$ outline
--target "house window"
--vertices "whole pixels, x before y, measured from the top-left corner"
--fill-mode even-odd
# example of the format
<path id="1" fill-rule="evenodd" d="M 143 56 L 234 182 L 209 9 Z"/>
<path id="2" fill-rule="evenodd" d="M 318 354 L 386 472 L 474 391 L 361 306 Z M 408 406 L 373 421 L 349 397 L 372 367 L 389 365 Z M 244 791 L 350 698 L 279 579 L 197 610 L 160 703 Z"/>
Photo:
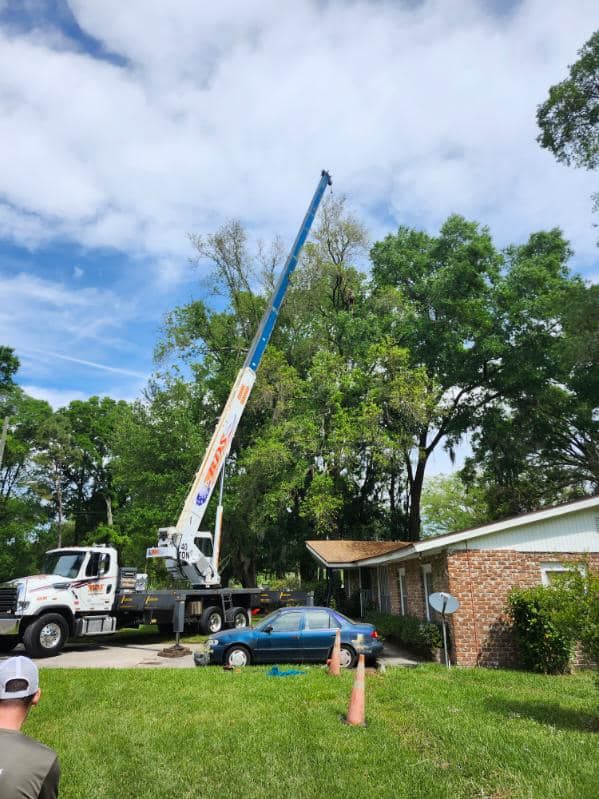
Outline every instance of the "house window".
<path id="1" fill-rule="evenodd" d="M 577 568 L 582 575 L 586 575 L 586 567 L 582 564 L 566 564 L 558 562 L 541 563 L 541 574 L 542 584 L 545 586 L 549 586 L 555 583 L 555 578 L 566 573 L 570 572 L 573 568 Z"/>
<path id="2" fill-rule="evenodd" d="M 432 568 L 431 564 L 424 564 L 422 567 L 423 591 L 424 595 L 425 613 L 427 621 L 431 621 L 431 610 L 428 599 L 433 592 L 432 585 Z"/>
<path id="3" fill-rule="evenodd" d="M 407 615 L 408 605 L 406 576 L 404 568 L 399 568 L 397 574 L 400 605 L 400 611 L 401 615 Z"/>

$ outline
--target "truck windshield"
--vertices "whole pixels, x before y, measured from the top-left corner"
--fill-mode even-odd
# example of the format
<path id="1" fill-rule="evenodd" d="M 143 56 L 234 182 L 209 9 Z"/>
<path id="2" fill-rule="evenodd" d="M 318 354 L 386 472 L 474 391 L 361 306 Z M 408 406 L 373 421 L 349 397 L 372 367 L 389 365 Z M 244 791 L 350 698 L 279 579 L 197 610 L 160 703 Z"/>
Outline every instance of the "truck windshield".
<path id="1" fill-rule="evenodd" d="M 42 571 L 44 574 L 61 576 L 67 578 L 75 578 L 79 573 L 85 554 L 80 552 L 50 552 L 43 558 Z"/>

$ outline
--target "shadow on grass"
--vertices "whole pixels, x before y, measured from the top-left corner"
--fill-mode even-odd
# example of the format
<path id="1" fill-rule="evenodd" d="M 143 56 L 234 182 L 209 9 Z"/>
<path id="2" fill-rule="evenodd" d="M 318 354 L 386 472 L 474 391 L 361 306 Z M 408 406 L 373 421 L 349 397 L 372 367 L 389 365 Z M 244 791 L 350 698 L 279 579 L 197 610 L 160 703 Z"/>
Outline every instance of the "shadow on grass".
<path id="1" fill-rule="evenodd" d="M 590 733 L 599 733 L 599 715 L 592 713 L 579 712 L 564 707 L 558 703 L 540 702 L 524 702 L 511 700 L 489 699 L 485 704 L 492 711 L 502 714 L 508 718 L 526 717 L 545 725 L 564 730 L 576 731 Z"/>

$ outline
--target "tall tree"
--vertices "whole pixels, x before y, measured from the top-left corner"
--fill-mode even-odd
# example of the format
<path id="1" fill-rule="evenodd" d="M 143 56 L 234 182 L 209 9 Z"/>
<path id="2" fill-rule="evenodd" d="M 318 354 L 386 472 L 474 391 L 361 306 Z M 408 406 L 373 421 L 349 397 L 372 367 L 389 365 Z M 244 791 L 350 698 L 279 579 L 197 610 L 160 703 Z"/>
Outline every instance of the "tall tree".
<path id="1" fill-rule="evenodd" d="M 537 108 L 537 122 L 541 130 L 537 140 L 542 147 L 551 151 L 558 161 L 587 169 L 595 169 L 599 164 L 599 29 L 590 38 L 578 52 L 579 59 L 570 66 L 568 78 L 549 88 L 549 98 Z"/>
<path id="2" fill-rule="evenodd" d="M 468 431 L 477 431 L 487 421 L 505 413 L 509 419 L 516 404 L 533 395 L 540 400 L 543 387 L 562 378 L 559 351 L 564 342 L 564 316 L 573 292 L 581 290 L 582 282 L 570 274 L 567 266 L 570 250 L 558 230 L 532 235 L 526 245 L 509 248 L 504 255 L 495 249 L 487 230 L 454 215 L 444 224 L 438 237 L 403 228 L 372 248 L 373 276 L 380 302 L 392 310 L 390 333 L 399 345 L 408 349 L 411 364 L 427 370 L 428 414 L 425 423 L 415 427 L 411 450 L 404 453 L 408 472 L 409 536 L 416 539 L 420 533 L 420 500 L 428 461 L 435 448 L 441 445 L 450 451 Z M 475 434 L 474 446 L 481 444 L 480 434 Z"/>
<path id="3" fill-rule="evenodd" d="M 19 362 L 12 349 L 4 346 L 0 346 L 0 398 L 3 402 L 4 408 L 4 412 L 2 415 L 2 425 L 0 433 L 0 469 L 2 465 L 8 432 L 10 408 L 10 403 L 5 402 L 7 397 L 14 385 L 13 378 L 19 367 Z"/>

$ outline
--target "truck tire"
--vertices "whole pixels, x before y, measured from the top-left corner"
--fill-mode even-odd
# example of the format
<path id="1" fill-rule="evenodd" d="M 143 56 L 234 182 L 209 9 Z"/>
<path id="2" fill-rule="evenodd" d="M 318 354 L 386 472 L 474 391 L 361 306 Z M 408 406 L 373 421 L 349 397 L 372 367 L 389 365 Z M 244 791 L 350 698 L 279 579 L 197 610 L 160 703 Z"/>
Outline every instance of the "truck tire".
<path id="1" fill-rule="evenodd" d="M 8 653 L 12 651 L 16 647 L 19 642 L 19 638 L 12 636 L 0 636 L 0 653 Z"/>
<path id="2" fill-rule="evenodd" d="M 68 636 L 68 626 L 66 620 L 60 614 L 50 613 L 41 616 L 29 624 L 23 635 L 23 641 L 27 655 L 31 657 L 40 658 L 54 656 L 60 653 Z"/>
<path id="3" fill-rule="evenodd" d="M 246 610 L 241 607 L 236 607 L 227 613 L 227 626 L 238 629 L 244 628 L 248 626 L 248 618 Z"/>
<path id="4" fill-rule="evenodd" d="M 222 610 L 216 606 L 213 606 L 206 608 L 202 614 L 200 622 L 200 628 L 203 634 L 208 635 L 219 632 L 223 627 L 223 617 Z"/>

